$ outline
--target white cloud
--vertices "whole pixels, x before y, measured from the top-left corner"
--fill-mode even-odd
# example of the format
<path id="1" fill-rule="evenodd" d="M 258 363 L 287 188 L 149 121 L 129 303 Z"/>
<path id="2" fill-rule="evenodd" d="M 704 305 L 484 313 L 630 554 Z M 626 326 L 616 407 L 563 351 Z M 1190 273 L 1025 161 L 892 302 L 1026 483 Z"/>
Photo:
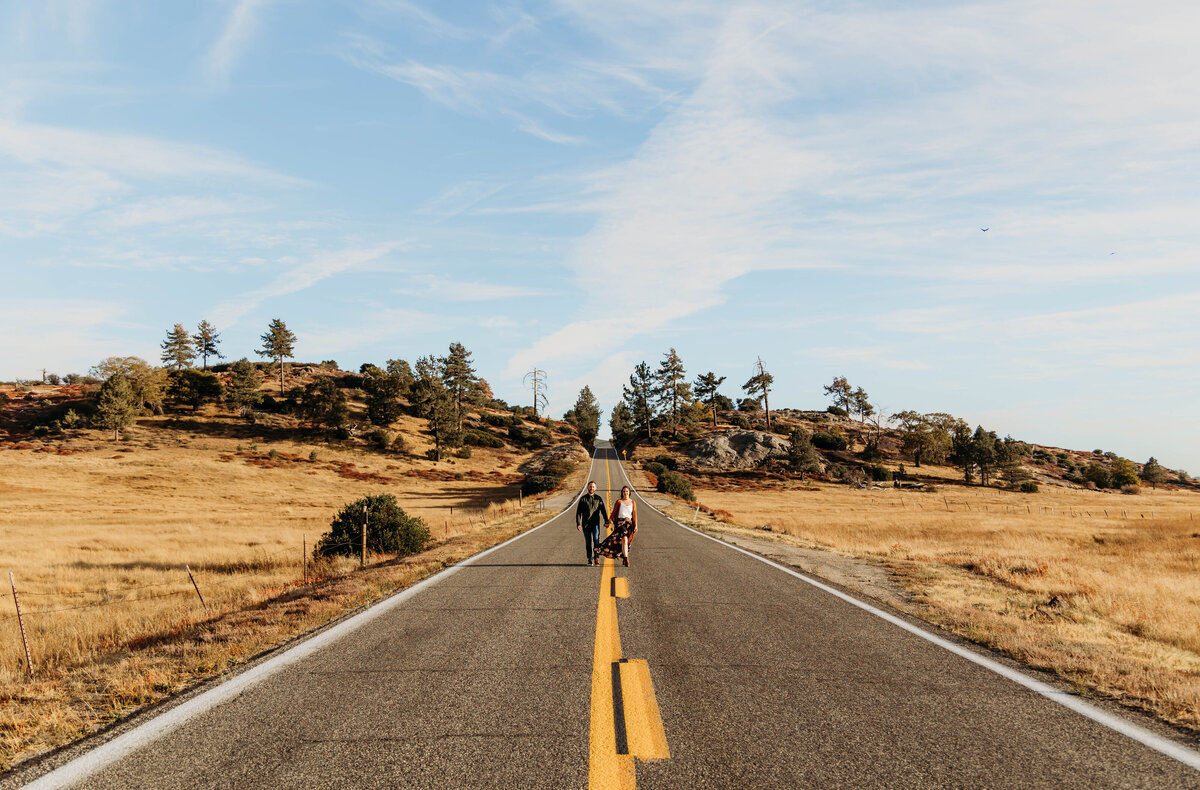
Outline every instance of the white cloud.
<path id="1" fill-rule="evenodd" d="M 416 275 L 412 279 L 415 286 L 398 290 L 398 293 L 417 296 L 428 299 L 451 302 L 476 302 L 534 297 L 545 295 L 541 290 L 525 286 L 457 280 L 436 275 Z"/>
<path id="2" fill-rule="evenodd" d="M 101 359 L 116 353 L 112 332 L 126 312 L 119 304 L 96 300 L 61 298 L 48 299 L 24 297 L 18 299 L 0 299 L 0 337 L 6 338 L 0 378 L 7 380 L 15 378 L 39 378 L 42 367 L 50 367 L 52 373 L 84 372 Z M 126 349 L 123 353 L 149 353 L 143 349 Z M 70 367 L 55 370 L 54 365 Z"/>
<path id="3" fill-rule="evenodd" d="M 124 229 L 147 225 L 173 224 L 203 218 L 241 214 L 263 208 L 261 204 L 248 200 L 231 200 L 218 198 L 187 196 L 174 196 L 163 198 L 149 199 L 127 204 L 109 213 L 103 221 L 116 228 Z"/>
<path id="4" fill-rule="evenodd" d="M 213 322 L 219 329 L 227 329 L 255 310 L 265 301 L 305 290 L 328 278 L 356 267 L 370 263 L 384 257 L 401 248 L 401 243 L 390 243 L 368 248 L 353 248 L 318 254 L 305 263 L 289 268 L 266 286 L 238 295 L 218 305 L 211 313 Z"/>
<path id="5" fill-rule="evenodd" d="M 206 82 L 212 89 L 227 89 L 234 68 L 242 57 L 254 34 L 258 23 L 261 10 L 266 4 L 266 0 L 235 0 L 221 33 L 205 55 L 202 62 L 202 68 Z"/>

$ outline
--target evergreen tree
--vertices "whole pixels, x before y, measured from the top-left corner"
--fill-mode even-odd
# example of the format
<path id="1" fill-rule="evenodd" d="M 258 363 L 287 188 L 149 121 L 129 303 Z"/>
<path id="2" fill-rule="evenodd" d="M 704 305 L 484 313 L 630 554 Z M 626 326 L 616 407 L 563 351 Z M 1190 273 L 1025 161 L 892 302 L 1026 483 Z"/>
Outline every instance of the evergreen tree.
<path id="1" fill-rule="evenodd" d="M 774 378 L 765 368 L 762 360 L 759 356 L 756 363 L 756 372 L 741 388 L 752 397 L 761 401 L 766 412 L 766 423 L 768 432 L 771 427 L 771 419 L 769 405 L 769 392 Z"/>
<path id="2" fill-rule="evenodd" d="M 971 483 L 973 479 L 973 471 L 975 463 L 971 432 L 968 424 L 961 420 L 957 420 L 951 427 L 952 450 L 949 458 L 953 464 L 963 470 L 964 482 Z"/>
<path id="3" fill-rule="evenodd" d="M 226 401 L 237 410 L 241 412 L 246 412 L 262 400 L 261 384 L 259 375 L 253 365 L 245 357 L 230 365 L 230 380 L 226 390 Z"/>
<path id="4" fill-rule="evenodd" d="M 853 391 L 850 386 L 846 377 L 841 377 L 835 377 L 830 385 L 824 386 L 823 391 L 832 399 L 832 405 L 846 412 L 847 416 L 851 411 L 853 399 Z"/>
<path id="5" fill-rule="evenodd" d="M 569 413 L 571 416 L 569 420 L 575 427 L 581 442 L 587 449 L 592 447 L 598 434 L 602 413 L 597 400 L 588 386 L 584 386 L 580 391 L 577 401 Z"/>
<path id="6" fill-rule="evenodd" d="M 401 391 L 401 380 L 374 365 L 363 365 L 362 388 L 365 393 L 368 419 L 372 424 L 387 427 L 401 415 L 401 406 L 398 399 Z"/>
<path id="7" fill-rule="evenodd" d="M 162 349 L 161 360 L 164 367 L 173 370 L 183 370 L 192 366 L 192 361 L 196 355 L 196 351 L 192 343 L 192 339 L 183 325 L 177 323 L 167 334 L 166 339 L 160 344 Z"/>
<path id="8" fill-rule="evenodd" d="M 193 411 L 197 411 L 204 402 L 219 399 L 223 394 L 223 388 L 216 374 L 189 369 L 172 371 L 168 374 L 169 378 L 168 392 L 176 402 L 191 406 Z"/>
<path id="9" fill-rule="evenodd" d="M 220 359 L 225 359 L 224 355 L 219 352 L 218 348 L 220 335 L 216 332 L 215 327 L 206 320 L 202 320 L 197 327 L 197 331 L 191 338 L 194 344 L 194 357 L 202 358 L 202 369 L 207 371 L 207 360 L 210 356 Z"/>
<path id="10" fill-rule="evenodd" d="M 971 446 L 969 452 L 970 458 L 979 470 L 982 485 L 988 485 L 991 473 L 996 463 L 997 455 L 997 438 L 994 432 L 985 431 L 982 426 L 978 426 L 971 439 Z"/>
<path id="11" fill-rule="evenodd" d="M 632 424 L 640 431 L 645 431 L 648 440 L 653 440 L 653 420 L 656 415 L 652 399 L 654 390 L 654 377 L 649 367 L 644 361 L 636 366 L 627 386 L 623 390 L 623 398 L 631 417 Z"/>
<path id="12" fill-rule="evenodd" d="M 460 431 L 465 416 L 466 406 L 479 403 L 481 390 L 480 381 L 471 362 L 472 354 L 460 343 L 450 343 L 448 355 L 440 359 L 443 380 L 454 406 L 453 416 L 455 428 Z"/>
<path id="13" fill-rule="evenodd" d="M 1155 490 L 1157 485 L 1165 481 L 1165 473 L 1163 468 L 1158 461 L 1154 457 L 1150 457 L 1147 462 L 1143 465 L 1142 472 L 1142 479 L 1150 483 Z"/>
<path id="14" fill-rule="evenodd" d="M 416 361 L 415 378 L 410 397 L 418 415 L 426 419 L 435 444 L 434 451 L 434 461 L 440 461 L 442 454 L 442 444 L 454 427 L 455 409 L 453 400 L 445 385 L 445 381 L 440 361 L 432 357 L 422 357 Z"/>
<path id="15" fill-rule="evenodd" d="M 633 422 L 632 415 L 627 404 L 623 401 L 616 404 L 611 413 L 609 421 L 610 430 L 614 447 L 624 446 L 632 439 L 636 432 L 636 428 Z"/>
<path id="16" fill-rule="evenodd" d="M 120 439 L 120 430 L 133 424 L 139 407 L 136 397 L 127 377 L 122 372 L 116 372 L 106 379 L 99 390 L 97 404 L 92 420 L 97 427 L 114 430 L 114 440 Z"/>
<path id="17" fill-rule="evenodd" d="M 697 398 L 709 405 L 714 428 L 717 428 L 717 417 L 719 390 L 720 385 L 727 379 L 723 376 L 718 378 L 715 373 L 711 371 L 698 377 L 694 383 L 694 390 Z"/>
<path id="18" fill-rule="evenodd" d="M 260 356 L 274 360 L 278 364 L 280 381 L 280 394 L 284 394 L 284 360 L 294 358 L 295 334 L 290 331 L 283 320 L 277 318 L 270 321 L 267 332 L 260 336 L 264 346 L 255 352 Z"/>
<path id="19" fill-rule="evenodd" d="M 665 355 L 655 375 L 656 386 L 655 391 L 660 411 L 666 417 L 672 432 L 672 437 L 676 436 L 683 408 L 690 402 L 692 396 L 691 385 L 686 383 L 685 370 L 681 359 L 675 349 L 671 348 Z"/>
<path id="20" fill-rule="evenodd" d="M 788 452 L 788 466 L 791 471 L 800 474 L 803 481 L 805 473 L 819 472 L 821 468 L 820 459 L 811 443 L 811 437 L 808 432 L 800 428 L 794 428 L 790 435 L 790 444 Z"/>
<path id="21" fill-rule="evenodd" d="M 297 409 L 301 416 L 309 421 L 312 427 L 324 427 L 328 429 L 336 429 L 345 425 L 349 415 L 349 411 L 347 399 L 332 377 L 324 376 L 309 382 L 298 395 Z"/>
<path id="22" fill-rule="evenodd" d="M 853 392 L 851 398 L 851 405 L 855 411 L 859 414 L 859 422 L 864 424 L 867 418 L 875 413 L 875 407 L 870 403 L 868 395 L 862 387 L 858 387 Z"/>
<path id="23" fill-rule="evenodd" d="M 402 397 L 407 397 L 414 383 L 414 374 L 410 365 L 407 361 L 400 359 L 387 360 L 386 368 L 387 372 L 397 380 L 400 389 L 399 394 Z"/>

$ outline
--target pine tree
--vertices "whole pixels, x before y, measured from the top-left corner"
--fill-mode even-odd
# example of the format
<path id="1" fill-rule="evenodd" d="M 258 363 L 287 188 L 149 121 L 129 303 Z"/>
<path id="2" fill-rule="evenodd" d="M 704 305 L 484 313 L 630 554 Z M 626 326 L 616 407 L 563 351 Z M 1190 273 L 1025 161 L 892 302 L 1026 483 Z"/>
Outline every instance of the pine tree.
<path id="1" fill-rule="evenodd" d="M 1141 475 L 1142 479 L 1150 483 L 1155 490 L 1157 485 L 1165 481 L 1165 473 L 1163 468 L 1155 457 L 1150 457 L 1143 466 Z"/>
<path id="2" fill-rule="evenodd" d="M 297 338 L 287 327 L 283 320 L 277 318 L 270 321 L 268 331 L 261 336 L 263 347 L 255 352 L 260 356 L 274 360 L 278 364 L 280 381 L 280 394 L 284 394 L 284 360 L 294 358 L 294 346 Z"/>
<path id="3" fill-rule="evenodd" d="M 114 440 L 120 439 L 120 430 L 134 423 L 139 406 L 132 388 L 126 376 L 118 372 L 106 379 L 99 390 L 96 410 L 93 416 L 93 423 L 99 427 L 114 430 Z"/>
<path id="4" fill-rule="evenodd" d="M 338 388 L 333 378 L 327 376 L 316 379 L 307 384 L 299 395 L 298 412 L 307 419 L 312 427 L 323 427 L 331 429 L 342 427 L 347 421 L 349 412 L 346 395 Z"/>
<path id="5" fill-rule="evenodd" d="M 821 463 L 819 457 L 811 443 L 811 437 L 808 432 L 800 428 L 794 428 L 790 435 L 790 444 L 788 452 L 788 465 L 790 470 L 800 474 L 803 481 L 805 473 L 821 471 Z"/>
<path id="6" fill-rule="evenodd" d="M 218 377 L 214 374 L 203 371 L 190 369 L 172 371 L 168 374 L 169 378 L 168 390 L 171 396 L 176 402 L 191 406 L 193 411 L 197 411 L 206 401 L 219 399 L 224 395 L 224 390 Z"/>
<path id="7" fill-rule="evenodd" d="M 853 398 L 853 392 L 845 376 L 834 378 L 831 384 L 824 387 L 824 391 L 831 399 L 834 407 L 841 409 L 849 415 Z"/>
<path id="8" fill-rule="evenodd" d="M 694 384 L 695 395 L 698 399 L 709 404 L 714 428 L 717 428 L 717 408 L 720 386 L 727 378 L 723 376 L 718 378 L 715 373 L 711 371 L 698 377 Z"/>
<path id="9" fill-rule="evenodd" d="M 407 361 L 400 359 L 387 360 L 386 368 L 387 372 L 397 380 L 400 390 L 399 395 L 402 397 L 407 397 L 414 382 L 414 374 L 410 365 Z"/>
<path id="10" fill-rule="evenodd" d="M 666 416 L 672 432 L 672 437 L 676 437 L 682 410 L 690 401 L 692 396 L 690 384 L 686 383 L 684 366 L 681 359 L 675 349 L 671 348 L 665 355 L 655 375 L 656 386 L 655 391 L 660 412 Z"/>
<path id="11" fill-rule="evenodd" d="M 160 344 L 162 349 L 161 360 L 164 367 L 173 370 L 182 370 L 192 367 L 192 361 L 196 355 L 196 351 L 192 343 L 192 339 L 183 325 L 177 323 L 167 334 L 166 339 Z"/>
<path id="12" fill-rule="evenodd" d="M 580 391 L 578 398 L 571 412 L 570 422 L 575 426 L 581 442 L 586 448 L 592 448 L 599 430 L 602 413 L 597 400 L 588 386 L 584 386 Z"/>
<path id="13" fill-rule="evenodd" d="M 479 403 L 481 388 L 479 379 L 471 363 L 472 354 L 460 343 L 450 343 L 448 355 L 440 359 L 440 363 L 444 383 L 454 405 L 454 423 L 457 430 L 461 429 L 467 406 Z"/>
<path id="14" fill-rule="evenodd" d="M 611 412 L 609 422 L 613 445 L 617 447 L 626 445 L 632 438 L 636 431 L 629 408 L 626 403 L 623 401 L 616 404 Z"/>
<path id="15" fill-rule="evenodd" d="M 765 368 L 763 362 L 759 356 L 756 363 L 756 373 L 741 387 L 747 394 L 762 401 L 766 414 L 766 423 L 768 432 L 771 427 L 771 419 L 769 405 L 769 392 L 774 378 Z"/>
<path id="16" fill-rule="evenodd" d="M 656 415 L 652 400 L 654 388 L 654 377 L 648 365 L 644 362 L 637 365 L 630 377 L 629 385 L 623 388 L 623 396 L 633 423 L 640 430 L 644 430 L 648 439 L 653 441 L 653 420 Z"/>
<path id="17" fill-rule="evenodd" d="M 206 320 L 202 320 L 197 327 L 197 331 L 191 338 L 194 344 L 194 357 L 202 357 L 202 369 L 207 371 L 207 360 L 210 356 L 220 359 L 225 359 L 224 355 L 219 352 L 218 348 L 220 335 L 216 332 L 215 327 Z"/>
<path id="18" fill-rule="evenodd" d="M 226 390 L 226 401 L 239 411 L 244 412 L 256 405 L 262 400 L 261 384 L 259 375 L 253 365 L 245 357 L 230 365 L 230 380 Z"/>
<path id="19" fill-rule="evenodd" d="M 455 408 L 453 400 L 445 385 L 444 373 L 439 360 L 432 357 L 422 357 L 417 360 L 415 372 L 415 380 L 410 397 L 418 415 L 426 419 L 435 442 L 434 453 L 434 461 L 440 461 L 443 441 L 454 425 Z"/>
<path id="20" fill-rule="evenodd" d="M 387 427 L 401 415 L 401 406 L 398 399 L 401 391 L 401 379 L 373 365 L 363 365 L 362 389 L 366 397 L 367 413 L 368 419 L 372 424 Z"/>

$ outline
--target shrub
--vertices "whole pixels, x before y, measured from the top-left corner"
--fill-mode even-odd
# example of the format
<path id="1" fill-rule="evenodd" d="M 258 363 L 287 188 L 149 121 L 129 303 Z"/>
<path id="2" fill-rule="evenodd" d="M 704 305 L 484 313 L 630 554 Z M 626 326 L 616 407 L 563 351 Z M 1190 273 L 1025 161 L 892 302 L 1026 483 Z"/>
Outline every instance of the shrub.
<path id="1" fill-rule="evenodd" d="M 872 442 L 867 444 L 858 456 L 869 463 L 877 463 L 883 459 L 883 454 L 879 449 L 877 444 Z"/>
<path id="2" fill-rule="evenodd" d="M 1022 493 L 1038 493 L 1039 487 L 1037 483 L 1031 480 L 1027 480 L 1020 483 L 1017 490 Z"/>
<path id="3" fill-rule="evenodd" d="M 893 477 L 892 471 L 879 464 L 874 464 L 867 467 L 865 471 L 873 481 L 880 482 L 888 482 L 892 481 Z"/>
<path id="4" fill-rule="evenodd" d="M 422 551 L 431 539 L 429 530 L 423 519 L 406 514 L 392 494 L 368 496 L 345 505 L 331 523 L 331 527 L 314 548 L 313 558 L 337 556 L 356 556 L 360 552 L 365 508 L 367 548 L 372 552 L 396 554 L 402 556 Z"/>
<path id="5" fill-rule="evenodd" d="M 400 454 L 407 455 L 411 452 L 411 448 L 408 442 L 403 435 L 397 434 L 393 439 L 391 445 L 391 451 Z"/>
<path id="6" fill-rule="evenodd" d="M 367 431 L 363 438 L 375 449 L 381 452 L 387 451 L 391 447 L 392 441 L 392 434 L 380 426 Z"/>
<path id="7" fill-rule="evenodd" d="M 827 407 L 826 411 L 830 414 L 842 418 L 848 418 L 849 414 L 846 410 L 840 407 L 831 405 Z"/>
<path id="8" fill-rule="evenodd" d="M 496 436 L 487 432 L 474 429 L 466 429 L 463 433 L 463 444 L 469 446 L 495 448 L 499 448 L 504 446 L 503 440 Z"/>
<path id="9" fill-rule="evenodd" d="M 538 474 L 526 477 L 522 483 L 521 487 L 521 491 L 524 496 L 528 496 L 552 490 L 559 485 L 561 479 L 551 476 Z"/>
<path id="10" fill-rule="evenodd" d="M 272 460 L 277 460 L 279 456 L 278 450 L 273 448 L 268 452 L 268 457 Z"/>
<path id="11" fill-rule="evenodd" d="M 1099 488 L 1108 488 L 1112 487 L 1112 477 L 1110 471 L 1104 466 L 1098 463 L 1093 462 L 1086 467 L 1082 475 L 1084 479 L 1092 483 Z"/>
<path id="12" fill-rule="evenodd" d="M 1128 495 L 1136 495 L 1140 494 L 1141 490 L 1140 486 L 1135 484 L 1126 484 L 1121 487 L 1121 493 Z"/>
<path id="13" fill-rule="evenodd" d="M 510 439 L 515 443 L 534 449 L 539 448 L 550 442 L 551 438 L 551 432 L 545 429 L 520 427 L 514 426 L 509 429 L 508 434 Z"/>
<path id="14" fill-rule="evenodd" d="M 512 425 L 511 417 L 516 415 L 490 414 L 485 414 L 481 415 L 481 420 L 486 424 L 496 427 L 507 427 Z"/>
<path id="15" fill-rule="evenodd" d="M 746 430 L 750 429 L 750 422 L 743 414 L 734 414 L 730 421 L 733 425 L 741 429 Z"/>
<path id="16" fill-rule="evenodd" d="M 682 475 L 676 472 L 666 471 L 658 478 L 656 491 L 673 495 L 692 502 L 696 497 L 688 480 Z"/>
<path id="17" fill-rule="evenodd" d="M 310 452 L 309 457 L 309 462 L 316 462 L 318 459 L 318 453 L 315 449 Z M 240 445 L 239 448 L 240 450 Z"/>
<path id="18" fill-rule="evenodd" d="M 555 477 L 561 480 L 571 474 L 576 469 L 576 464 L 570 461 L 563 459 L 552 459 L 545 464 L 540 471 L 539 474 Z"/>
<path id="19" fill-rule="evenodd" d="M 820 449 L 833 451 L 840 450 L 844 450 L 848 447 L 848 443 L 844 436 L 829 432 L 817 432 L 812 436 L 811 441 L 814 446 Z"/>
<path id="20" fill-rule="evenodd" d="M 61 419 L 61 424 L 63 428 L 70 429 L 78 428 L 83 426 L 85 422 L 83 418 L 76 412 L 72 409 L 68 409 Z"/>
<path id="21" fill-rule="evenodd" d="M 661 454 L 653 457 L 653 462 L 659 463 L 668 470 L 677 470 L 678 466 L 677 460 L 672 456 L 665 454 Z"/>
<path id="22" fill-rule="evenodd" d="M 846 468 L 839 464 L 833 464 L 828 467 L 827 471 L 831 479 L 839 480 L 843 478 L 846 472 Z"/>
<path id="23" fill-rule="evenodd" d="M 465 446 L 456 450 L 453 454 L 456 458 L 464 459 L 468 459 L 472 457 L 473 453 L 472 448 Z"/>
<path id="24" fill-rule="evenodd" d="M 660 478 L 669 470 L 662 464 L 654 461 L 653 461 L 644 464 L 642 469 Z"/>

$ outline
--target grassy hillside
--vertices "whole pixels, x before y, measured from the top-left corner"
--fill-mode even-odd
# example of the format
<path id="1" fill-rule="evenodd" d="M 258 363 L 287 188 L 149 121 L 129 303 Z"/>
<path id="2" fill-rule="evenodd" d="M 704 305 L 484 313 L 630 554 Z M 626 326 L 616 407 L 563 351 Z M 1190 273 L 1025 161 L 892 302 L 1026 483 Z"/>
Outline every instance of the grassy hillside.
<path id="1" fill-rule="evenodd" d="M 13 571 L 26 620 L 35 676 L 29 678 L 14 608 L 0 615 L 0 759 L 4 764 L 63 742 L 283 641 L 539 522 L 549 513 L 519 494 L 523 481 L 540 475 L 549 460 L 573 487 L 586 472 L 586 454 L 567 425 L 486 407 L 471 410 L 464 425 L 492 446 L 459 447 L 438 463 L 425 456 L 432 444 L 425 420 L 405 414 L 385 428 L 386 443 L 365 423 L 360 393 L 349 387 L 351 423 L 341 435 L 310 429 L 284 410 L 259 412 L 252 421 L 215 405 L 143 416 L 115 442 L 108 431 L 46 428 L 72 408 L 85 414 L 94 384 L 10 390 L 0 417 L 0 570 Z M 313 559 L 312 547 L 340 508 L 363 495 L 392 493 L 406 511 L 427 521 L 434 540 L 427 551 L 409 557 L 369 556 L 367 569 L 358 571 L 358 558 Z M 295 370 L 297 385 L 322 375 L 353 382 L 343 371 Z M 202 605 L 186 569 L 205 598 Z"/>

